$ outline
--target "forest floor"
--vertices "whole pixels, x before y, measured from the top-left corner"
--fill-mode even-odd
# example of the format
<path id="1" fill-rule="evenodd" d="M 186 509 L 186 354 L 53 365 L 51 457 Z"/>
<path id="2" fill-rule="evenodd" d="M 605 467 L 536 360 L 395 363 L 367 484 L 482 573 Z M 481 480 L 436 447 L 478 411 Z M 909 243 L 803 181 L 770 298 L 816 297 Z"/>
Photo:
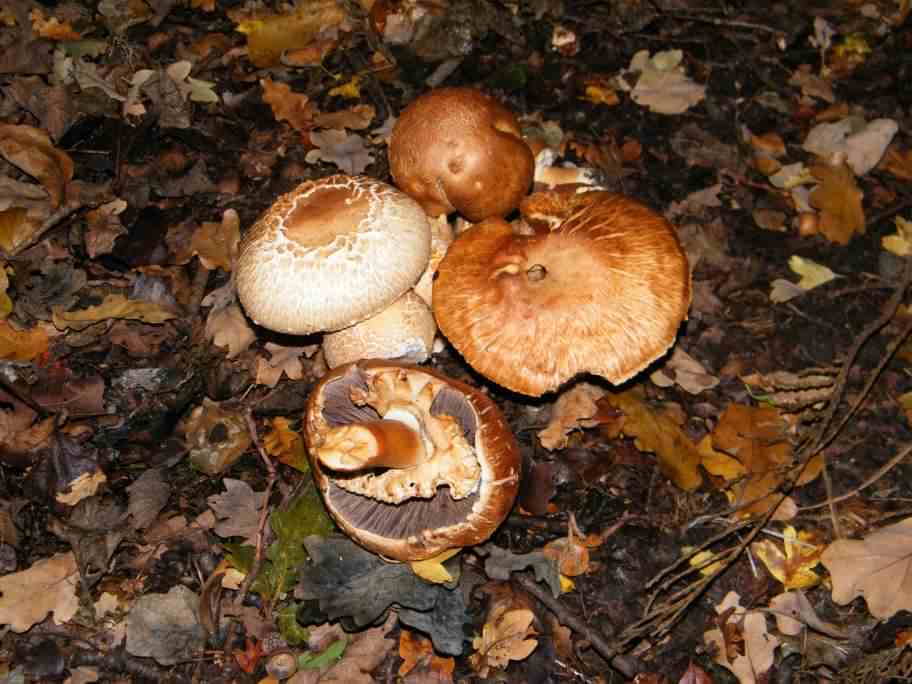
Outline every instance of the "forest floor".
<path id="1" fill-rule="evenodd" d="M 912 429 L 912 311 L 907 305 L 912 269 L 912 40 L 908 0 L 800 3 L 607 0 L 303 0 L 298 4 L 204 0 L 115 2 L 7 0 L 0 9 L 0 682 L 581 682 L 905 682 L 912 673 Z M 586 375 L 537 400 L 507 391 L 477 373 L 446 343 L 425 364 L 483 390 L 504 413 L 523 457 L 523 484 L 514 510 L 488 542 L 423 571 L 382 561 L 334 531 L 309 472 L 303 422 L 308 396 L 324 371 L 317 335 L 302 339 L 269 332 L 246 318 L 231 289 L 239 238 L 274 200 L 302 182 L 344 172 L 392 182 L 386 144 L 398 113 L 432 86 L 473 86 L 491 95 L 515 112 L 526 137 L 552 150 L 556 164 L 588 168 L 599 185 L 647 204 L 675 225 L 692 271 L 692 305 L 670 352 L 620 388 Z"/>

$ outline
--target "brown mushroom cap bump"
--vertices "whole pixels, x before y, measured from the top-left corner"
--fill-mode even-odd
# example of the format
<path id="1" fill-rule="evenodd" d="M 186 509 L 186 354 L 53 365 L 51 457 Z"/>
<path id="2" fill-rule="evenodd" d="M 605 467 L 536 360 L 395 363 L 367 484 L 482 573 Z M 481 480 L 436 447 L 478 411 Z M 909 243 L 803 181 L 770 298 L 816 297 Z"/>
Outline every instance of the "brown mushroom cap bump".
<path id="1" fill-rule="evenodd" d="M 271 330 L 298 335 L 345 328 L 380 312 L 413 286 L 426 268 L 430 254 L 430 227 L 419 204 L 392 186 L 370 178 L 338 175 L 303 183 L 289 193 L 280 197 L 245 235 L 241 243 L 235 273 L 236 285 L 241 304 L 254 322 Z"/>
<path id="2" fill-rule="evenodd" d="M 518 235 L 504 220 L 490 219 L 459 235 L 440 264 L 433 292 L 433 308 L 440 330 L 471 366 L 498 384 L 517 392 L 538 397 L 583 372 L 599 375 L 616 384 L 626 381 L 665 353 L 674 342 L 680 323 L 685 319 L 691 298 L 691 283 L 688 263 L 673 226 L 652 210 L 629 198 L 603 191 L 579 193 L 553 191 L 532 194 L 520 208 L 533 235 Z"/>
<path id="3" fill-rule="evenodd" d="M 521 480 L 518 445 L 501 413 L 491 399 L 477 389 L 427 369 L 371 359 L 340 367 L 324 377 L 309 397 L 306 419 L 306 436 L 313 474 L 329 514 L 349 536 L 366 548 L 387 558 L 403 561 L 424 560 L 447 550 L 477 544 L 488 538 L 510 512 Z"/>
<path id="4" fill-rule="evenodd" d="M 395 359 L 416 363 L 424 362 L 430 356 L 437 328 L 433 314 L 428 304 L 411 289 L 378 314 L 347 328 L 326 334 L 323 340 L 323 350 L 325 361 L 330 369 L 353 361 L 370 358 L 383 359 Z"/>
<path id="5" fill-rule="evenodd" d="M 438 88 L 420 96 L 403 110 L 392 132 L 389 148 L 390 169 L 396 185 L 420 203 L 430 217 L 457 211 L 472 222 L 495 216 L 503 216 L 514 210 L 528 191 L 532 182 L 535 164 L 532 152 L 522 138 L 519 122 L 511 111 L 492 97 L 472 88 Z"/>

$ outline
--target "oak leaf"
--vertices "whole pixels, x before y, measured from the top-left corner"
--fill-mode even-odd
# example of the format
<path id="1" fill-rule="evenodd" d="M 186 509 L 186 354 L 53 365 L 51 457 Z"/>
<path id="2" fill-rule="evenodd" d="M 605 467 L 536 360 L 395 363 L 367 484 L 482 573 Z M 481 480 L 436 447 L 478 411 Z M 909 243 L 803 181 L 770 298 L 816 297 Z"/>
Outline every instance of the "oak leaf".
<path id="1" fill-rule="evenodd" d="M 535 616 L 531 610 L 524 608 L 504 611 L 487 621 L 482 630 L 482 635 L 474 638 L 473 647 L 477 650 L 470 658 L 473 667 L 482 677 L 486 677 L 490 668 L 502 668 L 514 660 L 519 661 L 525 659 L 534 651 L 538 644 L 537 640 L 526 638 L 535 633 L 531 626 Z"/>
<path id="2" fill-rule="evenodd" d="M 52 308 L 54 325 L 60 330 L 70 330 L 81 331 L 100 321 L 111 319 L 120 319 L 137 320 L 150 324 L 159 324 L 176 317 L 176 314 L 155 303 L 141 300 L 131 300 L 120 294 L 112 294 L 105 297 L 100 305 L 94 306 L 79 310 L 63 311 L 63 307 L 56 306 Z"/>
<path id="3" fill-rule="evenodd" d="M 858 186 L 851 170 L 844 164 L 837 166 L 818 164 L 811 169 L 812 173 L 821 183 L 810 193 L 810 204 L 820 210 L 819 225 L 820 232 L 831 241 L 843 245 L 847 244 L 855 234 L 865 232 L 865 217 L 862 205 L 863 193 Z"/>
<path id="4" fill-rule="evenodd" d="M 78 593 L 79 575 L 75 555 L 70 552 L 60 554 L 38 561 L 28 569 L 0 577 L 0 624 L 8 624 L 15 633 L 23 633 L 46 618 L 53 611 L 55 624 L 67 623 L 75 614 L 79 605 Z"/>
<path id="5" fill-rule="evenodd" d="M 866 601 L 871 615 L 879 619 L 889 618 L 901 610 L 912 610 L 912 518 L 907 518 L 898 523 L 877 530 L 861 540 L 836 540 L 822 554 L 821 561 L 830 573 L 832 580 L 832 600 L 843 606 L 861 595 Z"/>
<path id="6" fill-rule="evenodd" d="M 767 538 L 751 545 L 752 551 L 764 564 L 772 575 L 788 590 L 809 588 L 817 585 L 822 578 L 812 570 L 819 564 L 823 546 L 815 543 L 814 537 L 811 533 L 797 531 L 791 526 L 786 526 L 783 531 L 783 542 L 782 546 Z"/>
<path id="7" fill-rule="evenodd" d="M 402 629 L 399 642 L 399 655 L 403 660 L 398 671 L 399 677 L 404 677 L 414 670 L 418 673 L 428 673 L 435 677 L 434 681 L 443 683 L 451 682 L 455 666 L 455 660 L 451 657 L 444 658 L 435 654 L 431 640 L 407 629 Z"/>

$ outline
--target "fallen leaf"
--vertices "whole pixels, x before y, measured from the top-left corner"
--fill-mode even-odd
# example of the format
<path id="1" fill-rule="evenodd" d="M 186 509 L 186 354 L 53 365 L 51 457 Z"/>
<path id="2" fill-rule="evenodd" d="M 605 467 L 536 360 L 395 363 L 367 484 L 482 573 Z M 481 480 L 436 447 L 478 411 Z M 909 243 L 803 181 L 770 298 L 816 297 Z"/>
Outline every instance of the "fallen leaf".
<path id="1" fill-rule="evenodd" d="M 793 272 L 801 276 L 797 286 L 803 290 L 809 290 L 831 281 L 837 277 L 835 273 L 827 267 L 810 260 L 793 254 L 789 259 L 789 266 Z"/>
<path id="2" fill-rule="evenodd" d="M 634 54 L 627 73 L 638 77 L 630 95 L 635 102 L 648 107 L 651 111 L 664 114 L 681 114 L 704 99 L 706 87 L 696 83 L 686 76 L 682 65 L 683 53 L 679 50 L 671 50 L 657 53 L 651 56 L 648 51 L 642 50 Z M 625 81 L 626 76 L 622 76 L 621 81 L 629 90 L 630 86 Z"/>
<path id="3" fill-rule="evenodd" d="M 820 559 L 832 577 L 832 600 L 841 605 L 847 604 L 859 596 L 864 598 L 872 616 L 878 619 L 888 619 L 901 610 L 912 610 L 912 518 L 906 518 L 898 523 L 876 530 L 861 540 L 836 540 L 823 553 Z"/>
<path id="4" fill-rule="evenodd" d="M 331 0 L 311 0 L 286 13 L 278 14 L 261 14 L 257 16 L 233 16 L 238 23 L 237 30 L 247 36 L 248 55 L 252 63 L 259 68 L 273 66 L 278 62 L 283 52 L 306 47 L 321 34 L 333 32 L 345 19 L 344 9 Z"/>
<path id="5" fill-rule="evenodd" d="M 792 448 L 787 436 L 788 424 L 777 408 L 765 406 L 753 407 L 731 404 L 723 413 L 711 436 L 711 443 L 704 442 L 701 446 L 704 467 L 710 472 L 729 480 L 737 479 L 726 492 L 731 502 L 736 505 L 751 503 L 739 511 L 741 516 L 763 515 L 779 497 L 775 493 L 792 462 Z M 725 456 L 731 457 L 737 464 L 726 464 Z"/>
<path id="6" fill-rule="evenodd" d="M 720 627 L 704 632 L 704 643 L 715 647 L 714 661 L 732 671 L 740 684 L 756 684 L 767 680 L 763 677 L 772 667 L 775 650 L 780 643 L 778 638 L 768 632 L 765 615 L 763 611 L 748 611 L 741 607 L 738 595 L 730 591 L 723 600 L 715 609 L 719 617 Z"/>
<path id="7" fill-rule="evenodd" d="M 205 332 L 206 339 L 211 340 L 217 347 L 228 347 L 227 358 L 231 359 L 246 351 L 256 339 L 255 333 L 237 304 L 232 304 L 222 307 L 213 307 L 206 319 Z M 206 305 L 206 298 L 202 302 Z"/>
<path id="8" fill-rule="evenodd" d="M 886 250 L 901 257 L 906 257 L 912 254 L 912 221 L 906 219 L 897 215 L 893 220 L 897 230 L 897 233 L 883 237 L 881 241 L 882 247 Z"/>
<path id="9" fill-rule="evenodd" d="M 819 164 L 812 167 L 811 172 L 821 183 L 810 193 L 810 203 L 820 211 L 819 224 L 819 231 L 831 241 L 843 245 L 847 244 L 855 234 L 865 232 L 865 218 L 862 204 L 863 194 L 856 182 L 851 170 L 844 164 L 837 166 Z"/>
<path id="10" fill-rule="evenodd" d="M 362 130 L 368 128 L 375 115 L 375 109 L 372 105 L 360 104 L 347 109 L 334 112 L 320 113 L 315 116 L 314 123 L 320 128 Z"/>
<path id="11" fill-rule="evenodd" d="M 600 401 L 620 410 L 625 414 L 620 429 L 620 433 L 634 438 L 637 449 L 655 453 L 660 470 L 680 488 L 691 491 L 699 487 L 702 482 L 699 466 L 702 458 L 697 448 L 676 422 L 668 416 L 653 410 L 637 395 L 635 389 L 617 393 L 607 393 Z"/>
<path id="12" fill-rule="evenodd" d="M 269 430 L 263 437 L 263 448 L 267 454 L 274 457 L 281 462 L 304 472 L 309 472 L 309 463 L 306 450 L 301 435 L 292 429 L 288 419 L 280 416 L 272 419 Z"/>
<path id="13" fill-rule="evenodd" d="M 317 353 L 320 347 L 316 344 L 299 347 L 286 347 L 268 341 L 264 347 L 270 354 L 269 360 L 259 355 L 257 361 L 255 383 L 274 388 L 284 373 L 290 380 L 300 380 L 303 376 L 304 371 L 301 356 L 310 357 Z"/>
<path id="14" fill-rule="evenodd" d="M 483 677 L 487 677 L 489 670 L 506 667 L 510 661 L 524 660 L 534 651 L 538 644 L 537 640 L 528 638 L 536 633 L 531 626 L 535 617 L 531 610 L 524 608 L 520 609 L 508 610 L 488 619 L 482 629 L 482 634 L 473 639 L 473 646 L 477 651 L 469 657 L 472 667 Z"/>
<path id="15" fill-rule="evenodd" d="M 752 544 L 751 548 L 754 553 L 764 564 L 772 575 L 788 590 L 811 588 L 821 582 L 821 577 L 812 570 L 819 564 L 823 546 L 816 543 L 814 535 L 803 531 L 799 533 L 791 526 L 785 526 L 783 530 L 783 541 L 782 546 L 770 539 L 764 539 Z"/>
<path id="16" fill-rule="evenodd" d="M 443 563 L 457 554 L 462 549 L 454 548 L 443 552 L 432 558 L 420 561 L 413 561 L 408 564 L 414 573 L 423 579 L 429 582 L 439 584 L 445 584 L 453 582 L 454 578 L 443 564 Z"/>
<path id="17" fill-rule="evenodd" d="M 569 434 L 573 431 L 582 428 L 587 428 L 597 426 L 601 421 L 594 417 L 599 413 L 599 408 L 596 402 L 605 395 L 605 390 L 589 383 L 579 382 L 559 395 L 553 406 L 548 424 L 545 428 L 538 433 L 539 440 L 544 448 L 549 450 L 562 449 L 567 445 Z"/>
<path id="18" fill-rule="evenodd" d="M 0 624 L 9 625 L 13 632 L 24 633 L 36 624 L 45 620 L 49 613 L 53 613 L 53 622 L 58 625 L 66 623 L 74 616 L 79 606 L 78 592 L 79 574 L 75 556 L 72 552 L 58 554 L 38 561 L 25 570 L 0 576 Z"/>
<path id="19" fill-rule="evenodd" d="M 374 161 L 373 156 L 366 147 L 363 138 L 355 134 L 349 134 L 342 130 L 329 129 L 310 133 L 311 142 L 318 148 L 307 152 L 306 161 L 313 164 L 319 161 L 324 161 L 335 165 L 347 173 L 353 175 L 361 174 Z"/>
<path id="20" fill-rule="evenodd" d="M 260 80 L 263 91 L 263 101 L 270 105 L 277 121 L 287 121 L 296 131 L 308 131 L 314 127 L 314 117 L 319 111 L 306 94 L 293 92 L 289 85 L 265 78 Z"/>
<path id="21" fill-rule="evenodd" d="M 689 393 L 695 395 L 717 386 L 720 382 L 718 378 L 708 373 L 701 363 L 679 347 L 675 347 L 670 358 L 663 364 L 661 368 L 650 375 L 650 379 L 659 387 L 668 387 L 676 384 Z"/>
<path id="22" fill-rule="evenodd" d="M 266 492 L 254 492 L 251 486 L 243 481 L 231 478 L 224 478 L 223 483 L 226 489 L 224 493 L 207 497 L 207 503 L 214 513 L 218 521 L 213 531 L 220 537 L 240 537 L 248 544 L 255 545 L 262 515 L 261 511 L 266 503 Z"/>
<path id="23" fill-rule="evenodd" d="M 912 181 L 912 148 L 900 150 L 892 146 L 886 153 L 881 163 L 881 167 L 886 171 L 903 180 Z"/>
<path id="24" fill-rule="evenodd" d="M 222 222 L 203 222 L 191 237 L 191 253 L 198 255 L 201 263 L 205 268 L 212 270 L 219 268 L 227 272 L 231 272 L 236 262 L 240 237 L 240 219 L 235 209 L 228 209 L 223 213 Z"/>
<path id="25" fill-rule="evenodd" d="M 0 320 L 0 358 L 15 361 L 26 362 L 33 361 L 48 351 L 49 337 L 46 331 L 40 325 L 23 331 L 12 326 L 8 321 Z"/>
<path id="26" fill-rule="evenodd" d="M 60 330 L 70 330 L 81 331 L 100 321 L 111 319 L 120 319 L 137 320 L 150 324 L 160 324 L 177 316 L 174 312 L 165 309 L 156 303 L 139 300 L 131 300 L 120 294 L 112 294 L 106 296 L 100 305 L 94 306 L 79 310 L 64 311 L 62 307 L 56 306 L 52 308 L 54 325 Z"/>
<path id="27" fill-rule="evenodd" d="M 400 633 L 399 646 L 399 655 L 403 660 L 398 671 L 399 677 L 404 677 L 413 671 L 420 672 L 428 672 L 436 677 L 434 680 L 442 683 L 451 682 L 455 666 L 455 660 L 451 657 L 442 658 L 434 653 L 432 642 L 428 639 L 408 629 L 402 629 Z"/>
<path id="28" fill-rule="evenodd" d="M 42 130 L 26 125 L 0 124 L 0 154 L 10 162 L 39 181 L 47 191 L 54 207 L 59 207 L 65 199 L 67 187 L 73 177 L 74 165 L 72 159 L 64 152 L 54 147 L 48 135 Z"/>

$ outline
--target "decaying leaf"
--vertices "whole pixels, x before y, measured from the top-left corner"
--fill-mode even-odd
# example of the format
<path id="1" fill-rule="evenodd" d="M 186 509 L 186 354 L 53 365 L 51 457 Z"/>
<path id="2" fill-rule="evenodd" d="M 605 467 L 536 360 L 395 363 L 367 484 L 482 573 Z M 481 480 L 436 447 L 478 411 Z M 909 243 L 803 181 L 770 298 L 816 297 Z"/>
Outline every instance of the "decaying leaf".
<path id="1" fill-rule="evenodd" d="M 277 63 L 283 52 L 306 47 L 321 35 L 332 35 L 346 18 L 341 6 L 331 0 L 316 0 L 299 5 L 287 13 L 235 18 L 239 21 L 237 30 L 247 36 L 249 58 L 254 65 L 260 68 L 271 66 Z"/>
<path id="2" fill-rule="evenodd" d="M 306 94 L 293 92 L 289 85 L 265 78 L 260 81 L 263 91 L 263 100 L 272 107 L 273 113 L 277 121 L 287 121 L 296 131 L 307 131 L 314 127 L 314 118 L 319 110 L 309 99 Z"/>
<path id="3" fill-rule="evenodd" d="M 256 378 L 255 383 L 273 387 L 278 383 L 284 373 L 290 380 L 300 380 L 303 376 L 304 368 L 300 357 L 312 357 L 319 349 L 319 345 L 308 345 L 301 347 L 286 347 L 268 341 L 265 346 L 270 355 L 269 360 L 261 356 L 257 357 Z"/>
<path id="4" fill-rule="evenodd" d="M 706 87 L 696 83 L 686 76 L 682 65 L 683 53 L 679 50 L 670 50 L 650 55 L 648 51 L 643 50 L 636 53 L 631 61 L 627 72 L 638 77 L 630 95 L 634 101 L 647 107 L 652 111 L 664 114 L 680 114 L 704 99 Z M 621 83 L 629 89 L 629 85 L 623 79 Z"/>
<path id="5" fill-rule="evenodd" d="M 736 480 L 726 492 L 734 505 L 749 504 L 739 512 L 742 516 L 766 513 L 778 498 L 775 493 L 792 462 L 792 448 L 787 438 L 788 424 L 778 409 L 766 406 L 754 407 L 731 404 L 722 415 L 713 433 L 701 441 L 702 464 L 710 472 L 731 481 Z"/>
<path id="6" fill-rule="evenodd" d="M 211 340 L 217 347 L 228 347 L 227 359 L 233 358 L 247 350 L 256 339 L 256 335 L 238 305 L 233 303 L 223 307 L 214 306 L 206 318 L 205 332 L 206 338 Z"/>
<path id="7" fill-rule="evenodd" d="M 240 222 L 238 214 L 234 209 L 228 209 L 224 212 L 221 223 L 211 222 L 203 222 L 193 235 L 191 239 L 191 247 L 192 253 L 198 255 L 203 266 L 208 269 L 220 268 L 227 272 L 232 272 L 237 257 L 240 238 Z"/>
<path id="8" fill-rule="evenodd" d="M 33 361 L 48 351 L 49 337 L 44 328 L 39 326 L 24 330 L 19 330 L 7 321 L 3 320 L 0 323 L 0 358 L 10 360 L 24 362 Z"/>
<path id="9" fill-rule="evenodd" d="M 300 434 L 292 429 L 288 419 L 280 416 L 273 419 L 269 430 L 263 437 L 263 447 L 267 454 L 274 457 L 281 462 L 304 472 L 309 471 L 309 464 L 303 441 Z"/>
<path id="10" fill-rule="evenodd" d="M 889 618 L 901 610 L 912 610 L 912 518 L 906 518 L 900 522 L 877 530 L 860 540 L 836 540 L 823 553 L 820 560 L 830 573 L 833 585 L 832 596 L 834 602 L 844 605 L 860 596 L 866 600 L 870 614 L 879 619 Z"/>
<path id="11" fill-rule="evenodd" d="M 676 384 L 689 393 L 695 395 L 717 386 L 720 382 L 718 378 L 708 373 L 701 363 L 680 347 L 675 347 L 670 358 L 665 362 L 661 368 L 650 375 L 650 379 L 659 387 L 668 387 Z"/>
<path id="12" fill-rule="evenodd" d="M 560 394 L 554 404 L 548 426 L 537 434 L 543 447 L 549 450 L 562 449 L 567 445 L 569 434 L 576 429 L 593 427 L 602 422 L 596 417 L 600 409 L 596 402 L 605 395 L 605 390 L 589 383 L 580 382 Z"/>
<path id="13" fill-rule="evenodd" d="M 155 303 L 139 300 L 131 300 L 120 294 L 112 294 L 106 296 L 101 304 L 83 309 L 70 311 L 63 311 L 63 307 L 53 307 L 53 323 L 60 330 L 70 330 L 81 331 L 100 321 L 111 319 L 120 319 L 137 320 L 150 324 L 161 324 L 176 317 L 175 313 L 165 309 Z"/>
<path id="14" fill-rule="evenodd" d="M 218 403 L 204 397 L 201 405 L 194 408 L 184 422 L 184 430 L 191 463 L 203 472 L 212 475 L 220 473 L 235 463 L 252 444 L 252 439 L 244 417 L 238 412 L 222 408 Z"/>
<path id="15" fill-rule="evenodd" d="M 66 189 L 73 177 L 74 165 L 72 159 L 64 152 L 54 147 L 48 135 L 42 130 L 26 125 L 0 124 L 0 154 L 10 162 L 39 181 L 48 193 L 55 208 L 61 206 L 66 196 Z"/>
<path id="16" fill-rule="evenodd" d="M 79 574 L 75 555 L 70 552 L 55 555 L 38 561 L 26 570 L 0 576 L 0 624 L 8 625 L 16 633 L 25 632 L 52 613 L 55 624 L 60 625 L 69 621 L 75 614 L 79 606 L 78 592 Z"/>
<path id="17" fill-rule="evenodd" d="M 310 163 L 324 161 L 335 165 L 345 172 L 352 175 L 361 174 L 374 160 L 373 156 L 368 150 L 361 136 L 347 133 L 343 130 L 328 129 L 324 131 L 312 132 L 309 137 L 318 148 L 308 152 L 305 159 Z"/>
<path id="18" fill-rule="evenodd" d="M 436 680 L 442 683 L 451 682 L 455 664 L 453 657 L 443 658 L 435 654 L 430 640 L 408 629 L 403 629 L 400 634 L 399 647 L 399 655 L 403 660 L 398 671 L 399 677 L 404 677 L 413 671 L 428 671 L 436 676 Z"/>
<path id="19" fill-rule="evenodd" d="M 819 564 L 823 546 L 817 543 L 813 534 L 804 531 L 798 532 L 791 526 L 785 526 L 783 530 L 783 542 L 781 546 L 773 540 L 763 539 L 751 545 L 752 551 L 764 564 L 772 575 L 788 590 L 809 588 L 817 585 L 822 578 L 812 570 Z"/>
<path id="20" fill-rule="evenodd" d="M 814 176 L 819 179 L 820 184 L 810 195 L 810 203 L 820 211 L 819 224 L 819 231 L 831 241 L 843 245 L 847 244 L 856 233 L 865 233 L 865 217 L 862 205 L 863 193 L 858 186 L 851 170 L 844 164 L 837 166 L 818 164 L 811 169 Z"/>
<path id="21" fill-rule="evenodd" d="M 780 643 L 779 639 L 767 631 L 765 612 L 759 611 L 746 611 L 740 604 L 740 597 L 733 592 L 729 592 L 720 604 L 715 607 L 718 616 L 719 628 L 710 630 L 704 633 L 704 642 L 715 648 L 714 660 L 731 671 L 737 678 L 740 684 L 756 684 L 767 679 L 763 677 L 772 667 L 775 650 Z"/>
<path id="22" fill-rule="evenodd" d="M 248 544 L 255 545 L 261 516 L 261 510 L 266 502 L 266 492 L 254 492 L 251 486 L 244 481 L 226 477 L 223 481 L 226 490 L 224 493 L 211 496 L 206 501 L 215 514 L 219 521 L 214 528 L 214 532 L 221 537 L 240 537 Z"/>
<path id="23" fill-rule="evenodd" d="M 469 657 L 473 667 L 483 677 L 487 677 L 489 670 L 506 667 L 510 661 L 524 660 L 534 651 L 538 644 L 537 640 L 528 637 L 536 635 L 531 625 L 535 618 L 531 610 L 524 608 L 501 611 L 489 616 L 483 627 L 481 636 L 475 637 L 472 645 L 477 651 Z"/>
<path id="24" fill-rule="evenodd" d="M 697 448 L 676 422 L 669 416 L 653 410 L 638 396 L 634 389 L 618 393 L 608 393 L 600 401 L 620 410 L 624 413 L 624 419 L 621 424 L 620 433 L 634 438 L 636 447 L 640 450 L 655 453 L 657 458 L 660 470 L 679 487 L 688 491 L 696 489 L 703 482 L 699 469 L 701 456 Z"/>
<path id="25" fill-rule="evenodd" d="M 901 257 L 907 257 L 912 255 L 912 221 L 899 216 L 894 218 L 894 223 L 896 227 L 896 233 L 883 237 L 881 240 L 882 247 L 886 250 Z"/>

